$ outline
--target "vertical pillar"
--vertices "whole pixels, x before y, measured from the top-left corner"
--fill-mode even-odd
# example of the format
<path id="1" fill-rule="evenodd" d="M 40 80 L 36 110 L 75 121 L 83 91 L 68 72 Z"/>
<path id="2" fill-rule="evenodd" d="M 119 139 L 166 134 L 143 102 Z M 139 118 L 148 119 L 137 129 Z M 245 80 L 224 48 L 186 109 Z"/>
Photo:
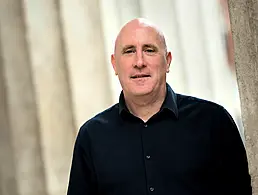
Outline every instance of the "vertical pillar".
<path id="1" fill-rule="evenodd" d="M 235 57 L 235 61 L 237 77 L 241 102 L 242 113 L 243 123 L 245 131 L 246 147 L 248 155 L 249 163 L 249 167 L 252 178 L 253 191 L 253 195 L 258 195 L 258 141 L 258 89 L 258 42 L 258 0 L 229 0 L 229 4 L 231 23 L 232 30 L 233 34 Z"/>
<path id="2" fill-rule="evenodd" d="M 141 16 L 141 9 L 139 0 L 129 0 L 131 1 L 123 0 L 116 0 L 117 6 L 117 12 L 119 16 L 120 23 L 120 27 L 124 25 L 126 23 L 135 18 L 137 18 Z"/>
<path id="3" fill-rule="evenodd" d="M 225 28 L 226 28 L 225 22 L 225 18 L 223 17 L 223 13 L 218 0 L 209 0 L 211 1 L 204 0 L 200 0 L 200 10 L 204 32 L 204 36 L 203 36 L 206 47 L 206 53 L 210 63 L 206 65 L 209 69 L 210 75 L 209 79 L 211 80 L 213 95 L 212 100 L 224 106 L 230 113 L 235 120 L 239 128 L 241 134 L 243 135 L 243 131 L 242 124 L 240 118 L 240 103 L 238 94 L 237 83 L 234 70 L 230 68 L 227 57 L 227 49 Z"/>
<path id="4" fill-rule="evenodd" d="M 3 65 L 1 49 L 1 43 L 0 46 L 0 157 L 1 161 L 0 166 L 0 194 L 3 195 L 18 195 L 17 187 L 15 166 L 14 157 L 14 152 L 12 144 L 11 133 L 9 125 L 7 106 L 7 100 L 6 87 L 3 72 Z"/>
<path id="5" fill-rule="evenodd" d="M 6 92 L 8 100 L 7 106 L 8 112 L 8 118 L 14 153 L 14 159 L 19 195 L 46 195 L 46 189 L 44 171 L 44 166 L 42 158 L 40 143 L 39 126 L 37 115 L 37 110 L 32 81 L 31 76 L 30 64 L 25 36 L 25 32 L 23 16 L 21 2 L 17 0 L 0 0 L 0 37 L 2 49 L 3 68 L 6 84 Z"/>
<path id="6" fill-rule="evenodd" d="M 119 15 L 117 11 L 117 0 L 100 0 L 100 16 L 103 32 L 102 30 L 104 37 L 104 44 L 106 56 L 107 72 L 109 76 L 110 88 L 111 86 L 112 101 L 113 103 L 117 103 L 119 99 L 119 95 L 121 91 L 121 87 L 117 76 L 116 76 L 111 63 L 111 55 L 114 51 L 114 46 L 116 38 L 117 33 L 118 35 L 120 24 L 120 20 Z"/>
<path id="7" fill-rule="evenodd" d="M 41 139 L 43 154 L 44 158 L 47 187 L 49 195 L 61 195 L 66 194 L 67 185 L 69 176 L 70 164 L 74 138 L 76 133 L 73 119 L 70 93 L 69 88 L 69 84 L 67 74 L 67 68 L 65 62 L 65 56 L 63 51 L 62 34 L 62 29 L 60 24 L 59 11 L 55 0 L 41 1 L 43 0 L 34 0 L 32 1 L 23 1 L 28 35 L 27 39 L 29 44 L 29 49 L 32 63 L 31 63 L 36 94 L 37 103 L 39 112 Z"/>
<path id="8" fill-rule="evenodd" d="M 209 99 L 213 99 L 212 83 L 210 77 L 211 77 L 209 67 L 210 62 L 207 55 L 206 50 L 206 44 L 204 38 L 204 33 L 201 14 L 200 13 L 200 1 L 179 0 L 175 0 L 174 4 L 177 15 L 178 21 L 178 25 L 179 33 L 181 36 L 182 52 L 183 59 L 185 63 L 185 72 L 187 80 L 187 89 L 189 89 L 188 94 L 191 95 L 198 96 L 202 98 Z"/>
<path id="9" fill-rule="evenodd" d="M 99 2 L 98 0 L 93 1 L 89 0 L 82 1 L 78 0 L 61 0 L 60 5 L 62 18 L 62 22 L 64 27 L 64 34 L 67 57 L 68 67 L 71 84 L 73 104 L 75 113 L 77 128 L 88 119 L 92 117 L 99 112 L 105 109 L 112 104 L 112 97 L 110 83 L 109 81 L 105 53 L 103 34 L 101 22 Z"/>

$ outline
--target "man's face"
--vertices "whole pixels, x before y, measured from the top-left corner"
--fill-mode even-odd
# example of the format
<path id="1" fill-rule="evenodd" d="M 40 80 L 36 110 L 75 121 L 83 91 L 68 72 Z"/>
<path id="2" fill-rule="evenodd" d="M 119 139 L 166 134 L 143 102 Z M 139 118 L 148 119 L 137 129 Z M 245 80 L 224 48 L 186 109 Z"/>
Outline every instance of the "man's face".
<path id="1" fill-rule="evenodd" d="M 116 44 L 115 54 L 111 58 L 113 67 L 115 71 L 119 78 L 119 80 L 124 91 L 127 94 L 138 96 L 147 95 L 155 90 L 159 91 L 160 87 L 164 86 L 166 82 L 166 72 L 168 71 L 171 60 L 171 54 L 169 51 L 167 54 L 165 47 L 165 43 L 161 36 L 156 29 L 149 26 L 136 24 L 134 24 L 127 26 L 123 29 L 118 37 Z"/>

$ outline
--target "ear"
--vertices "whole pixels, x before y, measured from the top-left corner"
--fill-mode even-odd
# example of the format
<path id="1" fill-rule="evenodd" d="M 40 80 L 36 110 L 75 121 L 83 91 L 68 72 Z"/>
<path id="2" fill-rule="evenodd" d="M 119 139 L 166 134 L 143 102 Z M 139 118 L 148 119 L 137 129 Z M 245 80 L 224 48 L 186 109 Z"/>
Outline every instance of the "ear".
<path id="1" fill-rule="evenodd" d="M 113 68 L 115 72 L 115 75 L 119 75 L 117 74 L 116 63 L 116 62 L 114 54 L 112 54 L 111 57 L 111 61 Z"/>
<path id="2" fill-rule="evenodd" d="M 166 58 L 167 64 L 166 71 L 169 72 L 170 66 L 172 60 L 172 56 L 171 52 L 168 52 Z"/>

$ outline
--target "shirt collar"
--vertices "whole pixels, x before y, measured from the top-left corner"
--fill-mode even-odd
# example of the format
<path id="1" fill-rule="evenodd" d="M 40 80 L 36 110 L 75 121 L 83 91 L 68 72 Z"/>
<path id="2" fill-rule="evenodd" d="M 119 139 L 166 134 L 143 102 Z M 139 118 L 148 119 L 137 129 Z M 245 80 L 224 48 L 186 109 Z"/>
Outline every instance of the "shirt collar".
<path id="1" fill-rule="evenodd" d="M 175 92 L 172 89 L 168 83 L 166 83 L 166 96 L 164 101 L 162 105 L 160 110 L 168 109 L 169 111 L 173 112 L 173 113 L 178 119 L 178 113 L 177 100 L 177 96 Z M 123 90 L 120 94 L 119 101 L 119 114 L 120 114 L 124 111 L 130 113 L 126 105 L 124 97 Z"/>

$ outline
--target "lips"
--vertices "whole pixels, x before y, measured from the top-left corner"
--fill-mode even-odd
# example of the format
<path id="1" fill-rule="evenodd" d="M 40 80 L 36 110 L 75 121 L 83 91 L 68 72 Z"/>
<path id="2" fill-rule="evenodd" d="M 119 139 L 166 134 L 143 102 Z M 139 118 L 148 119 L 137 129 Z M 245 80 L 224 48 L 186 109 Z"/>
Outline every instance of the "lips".
<path id="1" fill-rule="evenodd" d="M 139 78 L 143 78 L 150 77 L 150 75 L 148 74 L 136 74 L 134 75 L 133 75 L 129 78 L 135 79 Z"/>

